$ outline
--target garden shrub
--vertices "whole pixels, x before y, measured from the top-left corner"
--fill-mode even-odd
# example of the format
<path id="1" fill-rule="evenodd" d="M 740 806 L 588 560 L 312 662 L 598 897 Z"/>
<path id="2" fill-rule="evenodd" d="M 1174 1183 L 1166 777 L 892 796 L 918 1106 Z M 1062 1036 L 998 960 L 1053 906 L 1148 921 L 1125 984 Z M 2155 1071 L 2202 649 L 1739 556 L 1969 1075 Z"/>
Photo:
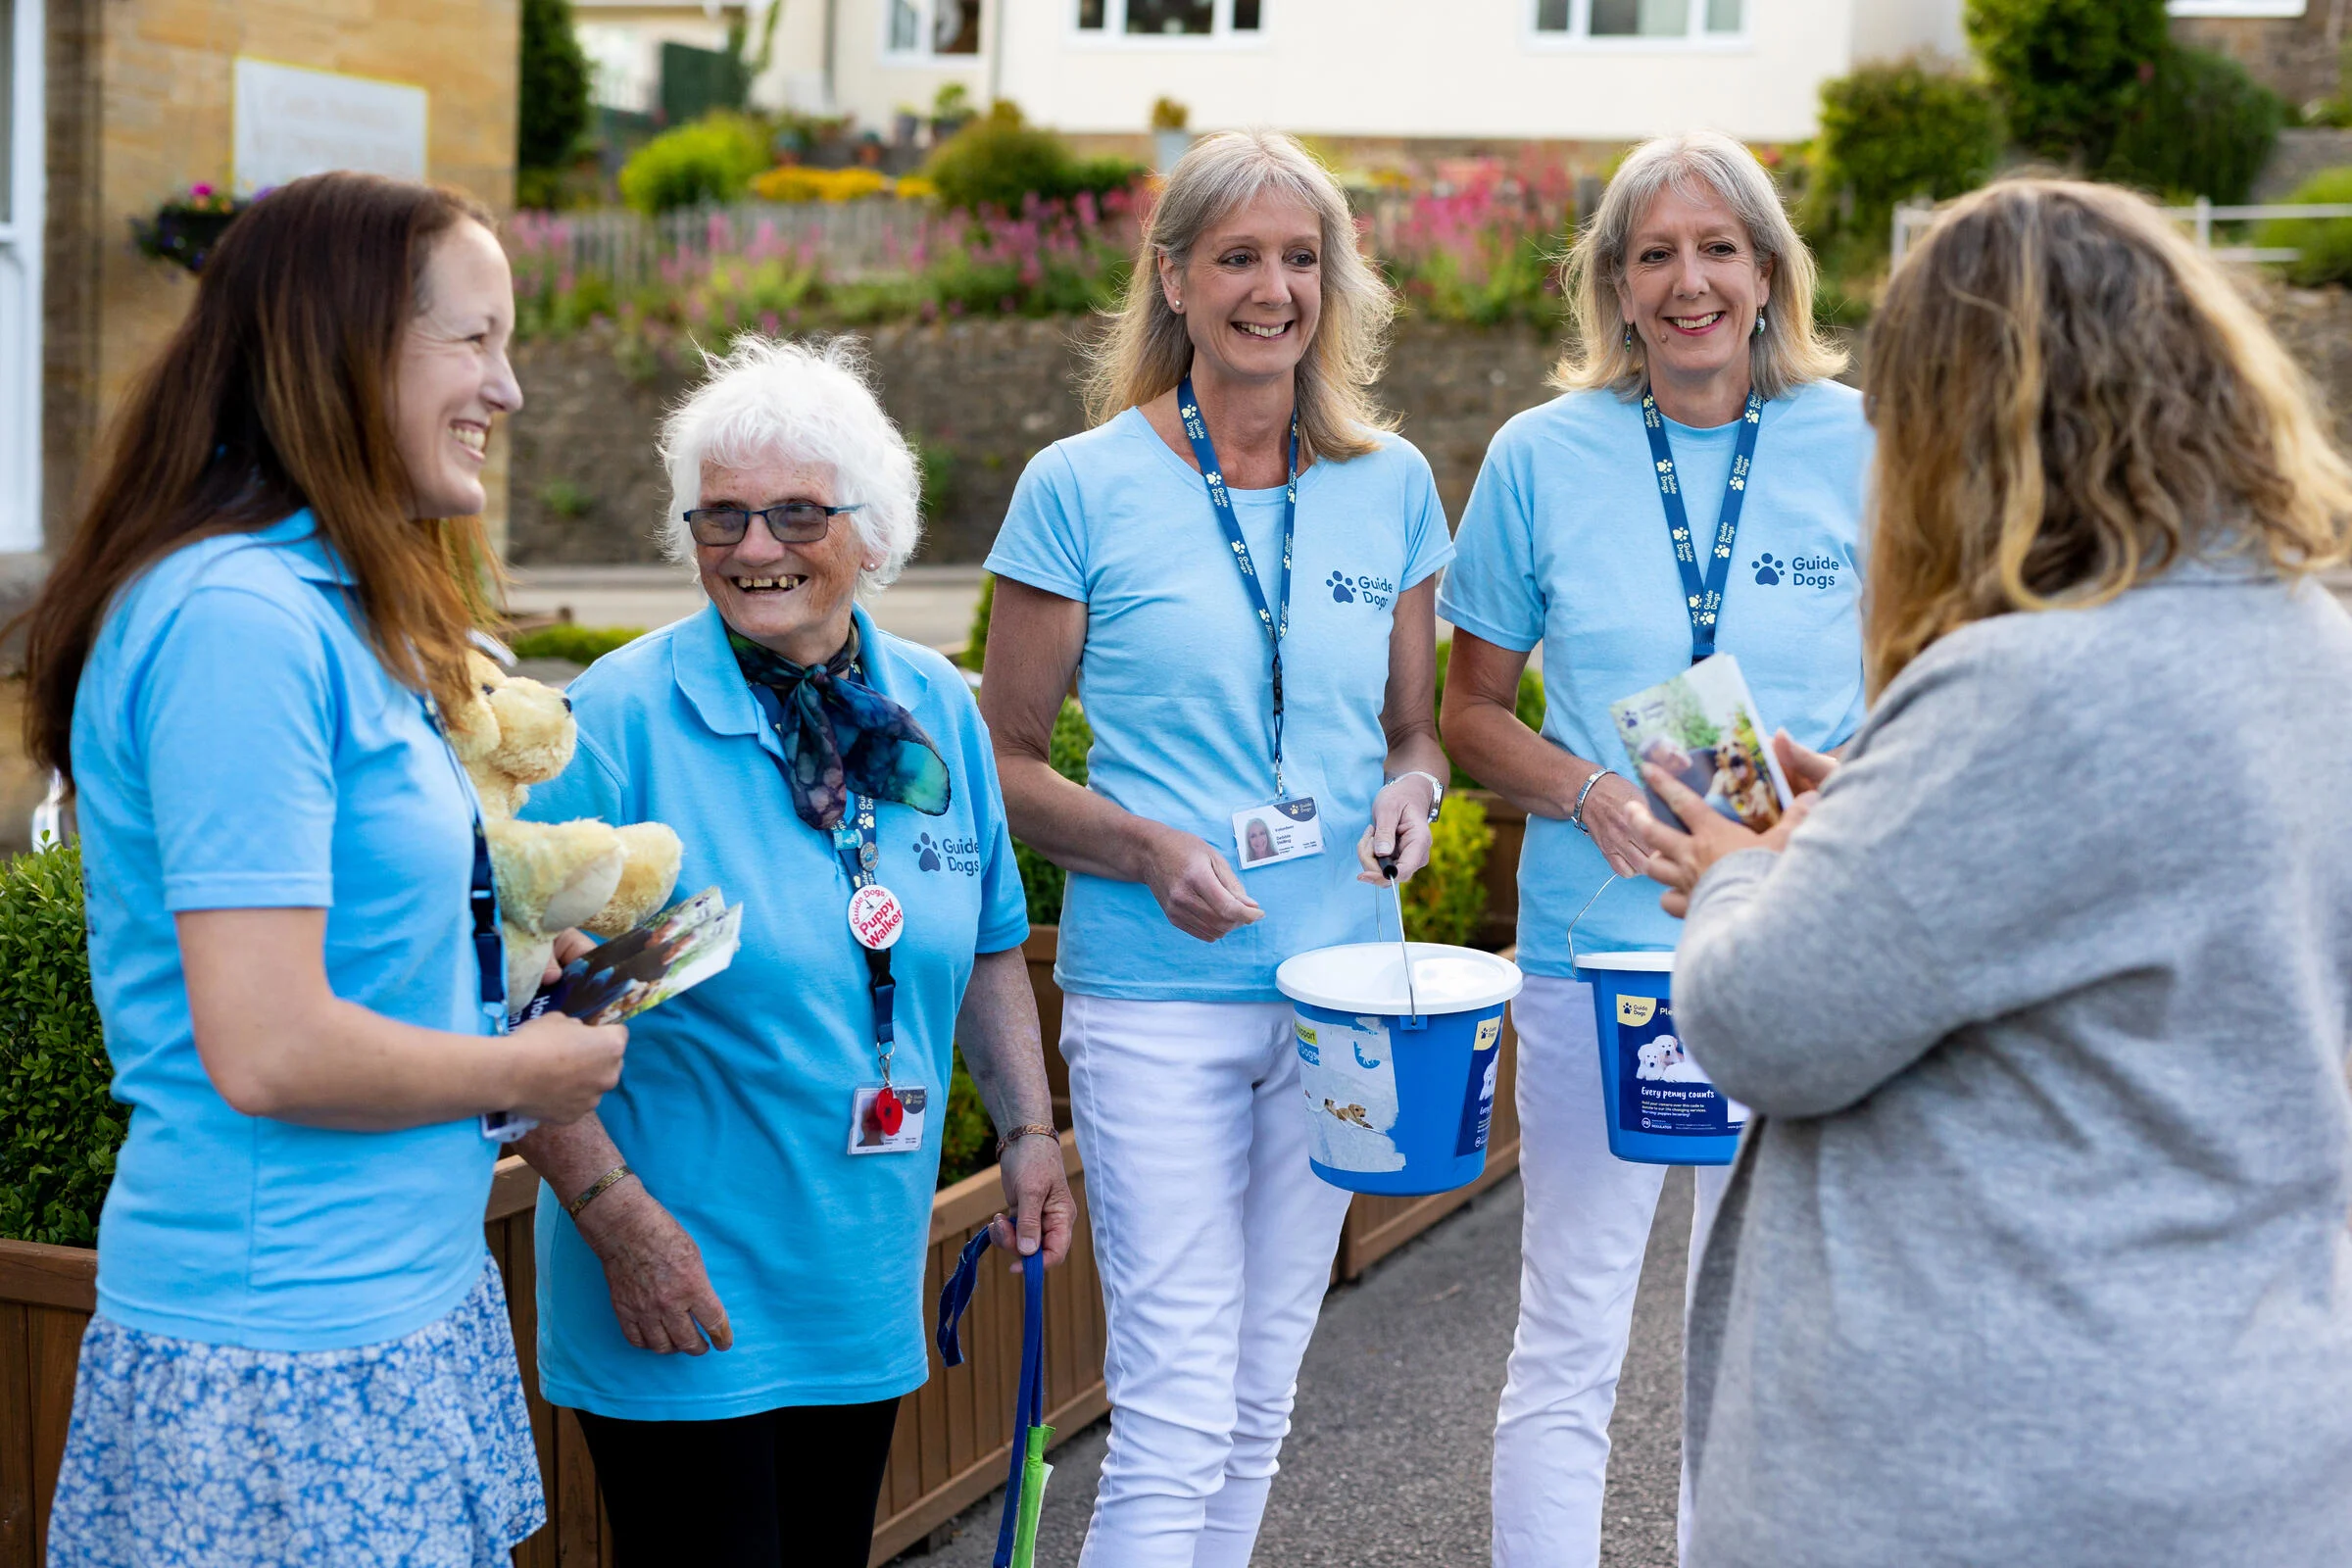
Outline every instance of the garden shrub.
<path id="1" fill-rule="evenodd" d="M 553 172 L 567 163 L 587 128 L 591 117 L 590 69 L 575 33 L 570 0 L 522 0 L 519 22 L 516 164 L 519 176 Z"/>
<path id="2" fill-rule="evenodd" d="M 508 645 L 518 659 L 540 659 L 564 661 L 584 666 L 644 635 L 644 627 L 587 627 L 565 622 L 517 633 Z"/>
<path id="3" fill-rule="evenodd" d="M 1981 185 L 1997 169 L 2005 142 L 2000 108 L 1987 83 L 1943 62 L 1916 57 L 1899 62 L 1867 65 L 1821 87 L 1820 134 L 1807 203 L 1807 226 L 1818 242 L 1842 242 L 1869 256 L 1883 252 L 1888 244 L 1893 208 L 1914 196 L 1940 202 Z"/>
<path id="4" fill-rule="evenodd" d="M 2230 57 L 2207 50 L 2173 48 L 2161 57 L 2139 106 L 2122 122 L 2102 173 L 2106 177 L 2180 198 L 2207 197 L 2220 206 L 2244 203 L 2269 157 L 2287 115 L 2284 101 Z"/>
<path id="5" fill-rule="evenodd" d="M 878 171 L 859 167 L 837 169 L 814 169 L 800 165 L 783 165 L 759 175 L 751 182 L 751 193 L 760 200 L 778 203 L 822 202 L 844 202 L 885 194 L 894 188 L 894 182 Z"/>
<path id="6" fill-rule="evenodd" d="M 959 1049 L 954 1052 L 951 1085 L 941 1120 L 941 1162 L 934 1190 L 943 1190 L 997 1162 L 994 1129 L 973 1078 L 967 1070 Z"/>
<path id="7" fill-rule="evenodd" d="M 1466 946 L 1482 921 L 1488 900 L 1483 874 L 1494 838 L 1483 803 L 1449 792 L 1441 806 L 1439 819 L 1433 826 L 1430 864 L 1404 884 L 1402 898 L 1405 933 L 1414 941 Z"/>
<path id="8" fill-rule="evenodd" d="M 0 1237 L 76 1247 L 94 1247 L 98 1220 L 129 1111 L 109 1096 L 112 1073 L 89 979 L 79 848 L 71 843 L 19 857 L 0 868 Z"/>
<path id="9" fill-rule="evenodd" d="M 2004 109 L 2011 136 L 2036 156 L 2096 171 L 2106 165 L 2120 127 L 2145 100 L 2147 76 L 2172 48 L 2165 0 L 1967 0 L 1964 26 Z"/>
<path id="10" fill-rule="evenodd" d="M 986 115 L 971 121 L 935 151 L 922 170 L 944 207 L 971 213 L 989 209 L 1007 214 L 1020 212 L 1031 195 L 1048 202 L 1070 199 L 1084 192 L 1098 197 L 1126 189 L 1146 173 L 1141 165 L 1112 156 L 1079 160 L 1058 134 L 1027 123 L 1014 104 L 1000 99 Z"/>
<path id="11" fill-rule="evenodd" d="M 741 115 L 720 112 L 654 137 L 629 158 L 617 176 L 620 193 L 625 204 L 649 216 L 680 207 L 737 201 L 755 177 L 769 166 L 767 136 L 757 122 Z"/>
<path id="12" fill-rule="evenodd" d="M 2287 277 L 2303 287 L 2329 283 L 2352 284 L 2352 219 L 2266 220 L 2256 230 L 2255 243 L 2262 248 L 2293 248 L 2302 251 L 2300 259 L 2286 267 Z M 2294 191 L 2288 200 L 2295 205 L 2352 204 L 2352 168 L 2338 168 L 2320 172 Z"/>

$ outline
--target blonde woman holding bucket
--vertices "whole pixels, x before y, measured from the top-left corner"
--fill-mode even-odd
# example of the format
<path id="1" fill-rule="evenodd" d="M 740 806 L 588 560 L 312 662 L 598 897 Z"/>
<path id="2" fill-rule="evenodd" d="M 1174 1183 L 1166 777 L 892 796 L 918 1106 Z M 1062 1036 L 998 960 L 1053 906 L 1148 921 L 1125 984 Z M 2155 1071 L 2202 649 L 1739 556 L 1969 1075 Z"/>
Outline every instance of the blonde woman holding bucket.
<path id="1" fill-rule="evenodd" d="M 1106 1307 L 1112 1432 L 1083 1561 L 1091 1568 L 1239 1568 L 1249 1560 L 1349 1196 L 1311 1174 L 1291 1013 L 1273 985 L 1275 965 L 1296 952 L 1376 936 L 1373 852 L 1396 855 L 1405 875 L 1425 863 L 1444 765 L 1432 716 L 1435 576 L 1452 553 L 1427 463 L 1380 420 L 1367 398 L 1394 301 L 1361 256 L 1345 197 L 1324 169 L 1288 136 L 1230 132 L 1202 139 L 1174 169 L 1148 223 L 1127 298 L 1089 387 L 1096 426 L 1032 460 L 988 564 L 999 578 L 983 695 L 1013 832 L 1070 870 L 1057 977 L 1067 997 L 1062 1036 Z M 1084 789 L 1047 764 L 1052 725 L 1074 676 L 1096 737 Z"/>
<path id="2" fill-rule="evenodd" d="M 1520 867 L 1518 1102 L 1526 1203 L 1519 1322 L 1496 1425 L 1493 1486 L 1496 1568 L 1595 1564 L 1616 1381 L 1665 1167 L 1622 1161 L 1609 1152 L 1592 991 L 1574 977 L 1569 929 L 1580 953 L 1672 950 L 1679 924 L 1659 910 L 1635 829 L 1643 811 L 1608 708 L 1716 651 L 1736 656 L 1765 718 L 1817 751 L 1842 744 L 1863 716 L 1856 566 L 1869 436 L 1857 394 L 1829 380 L 1845 357 L 1816 338 L 1809 312 L 1814 266 L 1754 156 L 1729 136 L 1707 132 L 1652 140 L 1628 156 L 1575 248 L 1567 280 L 1582 343 L 1556 375 L 1564 395 L 1514 417 L 1493 441 L 1464 517 L 1440 609 L 1455 628 L 1444 718 L 1446 743 L 1460 765 L 1531 813 Z M 1513 714 L 1519 675 L 1540 641 L 1548 706 L 1540 735 Z M 1723 1186 L 1724 1166 L 1698 1166 L 1694 1249 Z"/>

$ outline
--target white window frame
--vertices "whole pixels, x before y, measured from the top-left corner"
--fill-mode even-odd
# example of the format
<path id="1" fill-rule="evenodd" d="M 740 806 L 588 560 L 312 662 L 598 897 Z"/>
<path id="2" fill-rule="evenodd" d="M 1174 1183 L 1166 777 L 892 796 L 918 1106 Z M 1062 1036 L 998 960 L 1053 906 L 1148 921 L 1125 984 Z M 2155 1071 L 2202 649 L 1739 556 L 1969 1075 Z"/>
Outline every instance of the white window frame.
<path id="1" fill-rule="evenodd" d="M 42 269 L 45 218 L 44 152 L 45 27 L 43 0 L 14 0 L 11 58 L 10 210 L 0 212 L 0 552 L 34 552 L 42 547 Z"/>
<path id="2" fill-rule="evenodd" d="M 1542 30 L 1536 26 L 1542 0 L 1522 0 L 1522 34 L 1529 48 L 1541 51 L 1580 53 L 1632 53 L 1637 54 L 1740 53 L 1751 48 L 1754 13 L 1763 0 L 1741 0 L 1741 27 L 1736 32 L 1721 33 L 1704 31 L 1707 0 L 1689 0 L 1687 30 L 1679 36 L 1590 36 L 1592 0 L 1570 0 L 1569 25 L 1566 31 Z"/>
<path id="3" fill-rule="evenodd" d="M 982 0 L 976 51 L 969 54 L 945 54 L 934 52 L 938 0 L 908 0 L 918 14 L 918 46 L 911 49 L 897 48 L 892 44 L 891 24 L 897 0 L 882 0 L 879 10 L 880 59 L 887 65 L 956 68 L 965 66 L 976 67 L 988 60 L 991 43 L 991 31 L 1000 6 Z"/>
<path id="4" fill-rule="evenodd" d="M 2307 14 L 2307 0 L 2169 0 L 2167 10 L 2172 16 L 2236 19 L 2299 19 Z"/>
<path id="5" fill-rule="evenodd" d="M 1128 33 L 1125 28 L 1128 0 L 1103 0 L 1104 24 L 1098 30 L 1078 26 L 1078 0 L 1050 0 L 1063 7 L 1066 34 L 1077 46 L 1106 51 L 1247 51 L 1264 49 L 1277 0 L 1260 0 L 1260 17 L 1258 28 L 1235 32 L 1231 25 L 1234 0 L 1213 0 L 1211 30 L 1204 34 Z"/>

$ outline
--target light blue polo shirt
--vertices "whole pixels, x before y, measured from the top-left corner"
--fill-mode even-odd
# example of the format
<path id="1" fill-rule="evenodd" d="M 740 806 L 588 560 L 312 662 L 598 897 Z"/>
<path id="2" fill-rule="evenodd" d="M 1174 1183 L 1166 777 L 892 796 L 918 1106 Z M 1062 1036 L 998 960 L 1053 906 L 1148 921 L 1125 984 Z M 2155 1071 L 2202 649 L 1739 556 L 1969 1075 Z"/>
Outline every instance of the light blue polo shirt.
<path id="1" fill-rule="evenodd" d="M 132 1111 L 99 1227 L 98 1310 L 122 1324 L 161 1335 L 263 1349 L 315 1350 L 368 1345 L 406 1335 L 454 1309 L 485 1267 L 483 1217 L 496 1151 L 471 1118 L 395 1132 L 338 1131 L 239 1114 L 216 1091 L 196 1053 L 173 916 L 182 910 L 323 906 L 326 976 L 336 997 L 406 1024 L 464 1033 L 487 1032 L 470 940 L 471 792 L 416 694 L 391 679 L 354 624 L 347 575 L 303 512 L 264 531 L 210 539 L 171 553 L 122 594 L 104 621 L 78 685 L 72 732 L 93 985 L 115 1072 L 113 1094 Z"/>
<path id="2" fill-rule="evenodd" d="M 730 1351 L 664 1355 L 631 1348 L 619 1333 L 603 1267 L 546 1188 L 537 1210 L 541 1387 L 552 1403 L 638 1421 L 720 1419 L 791 1405 L 869 1402 L 909 1393 L 926 1379 L 923 1278 L 956 1021 L 976 956 L 1018 947 L 1029 929 L 988 735 L 962 676 L 939 654 L 876 629 L 862 609 L 855 614 L 868 683 L 911 711 L 949 763 L 953 804 L 941 818 L 887 801 L 875 807 L 879 879 L 904 905 L 906 930 L 892 952 L 896 988 L 894 1082 L 930 1090 L 929 1129 L 919 1153 L 849 1154 L 853 1091 L 879 1082 L 868 968 L 846 924 L 852 884 L 828 838 L 797 818 L 776 768 L 782 748 L 760 716 L 712 607 L 601 659 L 569 687 L 580 741 L 568 771 L 533 792 L 524 814 L 537 820 L 664 821 L 683 841 L 678 898 L 714 885 L 744 908 L 741 949 L 728 970 L 634 1018 L 623 1075 L 598 1111 L 623 1156 L 695 1241 L 735 1334 Z"/>
<path id="3" fill-rule="evenodd" d="M 1270 648 L 1200 476 L 1133 408 L 1096 429 L 1053 444 L 1028 464 L 987 564 L 991 571 L 1089 607 L 1078 693 L 1094 732 L 1087 786 L 1130 811 L 1200 836 L 1235 863 L 1233 813 L 1273 800 Z M 1241 872 L 1264 918 L 1207 945 L 1170 925 L 1148 886 L 1072 872 L 1060 920 L 1057 981 L 1066 992 L 1135 1000 L 1275 1002 L 1274 968 L 1296 952 L 1373 938 L 1384 896 L 1357 882 L 1354 849 L 1381 782 L 1389 745 L 1382 727 L 1396 597 L 1441 570 L 1453 553 L 1428 463 L 1407 441 L 1384 434 L 1376 451 L 1346 462 L 1316 461 L 1299 479 L 1286 667 L 1285 775 L 1292 794 L 1313 796 L 1323 824 L 1324 854 Z M 1279 596 L 1283 490 L 1229 492 L 1270 604 Z"/>
<path id="4" fill-rule="evenodd" d="M 1576 756 L 1637 778 L 1612 724 L 1609 706 L 1689 667 L 1691 630 L 1639 406 L 1605 391 L 1572 392 L 1513 417 L 1492 441 L 1458 533 L 1459 555 L 1440 593 L 1440 614 L 1459 629 L 1515 652 L 1541 644 L 1547 708 L 1543 735 Z M 1860 524 L 1872 437 L 1855 390 L 1824 380 L 1766 404 L 1719 626 L 1718 650 L 1736 656 L 1765 723 L 1817 750 L 1844 743 L 1865 710 L 1858 612 Z M 1518 963 L 1530 973 L 1568 977 L 1570 923 L 1580 952 L 1672 949 L 1682 925 L 1657 907 L 1660 886 L 1643 878 L 1618 879 L 1577 919 L 1610 873 L 1604 857 L 1583 832 L 1564 820 L 1530 815 L 1521 856 Z M 1691 525 L 1705 535 L 1719 516 L 1740 425 L 1697 429 L 1666 421 Z"/>

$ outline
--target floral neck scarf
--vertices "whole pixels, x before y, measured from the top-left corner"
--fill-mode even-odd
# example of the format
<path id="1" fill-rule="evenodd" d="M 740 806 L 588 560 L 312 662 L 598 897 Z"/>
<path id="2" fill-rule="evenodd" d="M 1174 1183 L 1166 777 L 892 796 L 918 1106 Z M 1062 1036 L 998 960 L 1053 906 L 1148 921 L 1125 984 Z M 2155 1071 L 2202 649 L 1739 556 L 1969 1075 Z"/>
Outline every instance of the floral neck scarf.
<path id="1" fill-rule="evenodd" d="M 727 639 L 748 683 L 773 700 L 759 705 L 784 747 L 784 777 L 796 813 L 809 826 L 828 832 L 840 822 L 849 792 L 904 804 L 927 815 L 944 815 L 952 800 L 951 776 L 939 751 L 909 711 L 864 683 L 855 671 L 859 643 L 855 627 L 842 650 L 822 664 L 800 666 L 730 629 Z"/>

